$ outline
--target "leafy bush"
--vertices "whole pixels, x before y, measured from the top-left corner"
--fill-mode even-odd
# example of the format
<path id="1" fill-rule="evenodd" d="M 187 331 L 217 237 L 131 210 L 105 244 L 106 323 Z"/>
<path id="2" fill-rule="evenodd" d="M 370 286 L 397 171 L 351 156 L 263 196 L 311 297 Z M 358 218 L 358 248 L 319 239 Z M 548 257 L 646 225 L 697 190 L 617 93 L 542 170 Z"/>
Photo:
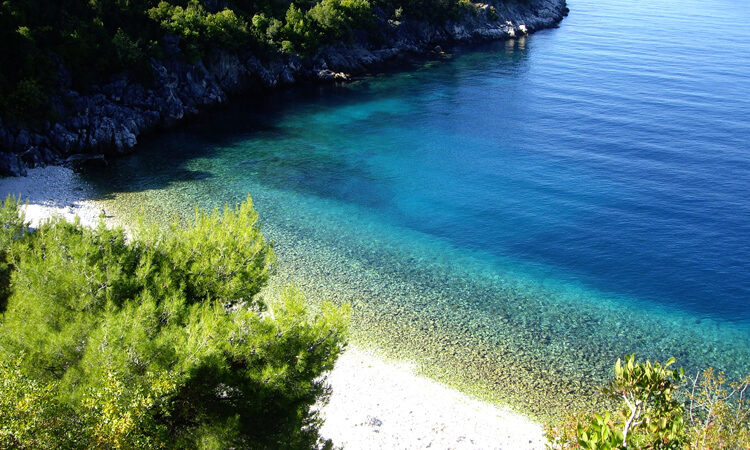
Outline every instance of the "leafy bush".
<path id="1" fill-rule="evenodd" d="M 367 30 L 371 28 L 374 21 L 374 16 L 368 0 L 321 0 L 306 12 L 291 3 L 286 13 L 282 36 L 290 43 L 293 50 L 301 54 L 312 54 L 322 45 L 336 41 L 351 39 L 355 29 Z M 282 42 L 281 45 L 283 50 L 288 52 L 290 45 Z"/>
<path id="2" fill-rule="evenodd" d="M 63 448 L 69 440 L 65 437 L 74 430 L 77 424 L 71 420 L 74 416 L 71 411 L 65 408 L 57 399 L 56 383 L 43 383 L 27 377 L 21 372 L 19 360 L 9 361 L 2 359 L 0 363 L 0 448 Z"/>
<path id="3" fill-rule="evenodd" d="M 615 413 L 605 412 L 588 415 L 570 416 L 557 427 L 547 427 L 548 447 L 556 449 L 578 448 L 604 450 L 608 449 L 635 448 L 671 449 L 684 448 L 750 448 L 750 405 L 744 395 L 750 384 L 750 376 L 743 380 L 728 385 L 722 373 L 715 375 L 713 369 L 709 369 L 695 376 L 691 392 L 678 397 L 679 389 L 684 388 L 684 370 L 668 368 L 676 361 L 672 358 L 665 363 L 637 362 L 634 355 L 627 355 L 623 361 L 618 359 L 614 369 L 615 378 L 601 390 L 609 399 L 620 401 L 623 406 Z"/>
<path id="4" fill-rule="evenodd" d="M 13 267 L 10 252 L 15 240 L 21 237 L 27 231 L 27 227 L 24 222 L 24 216 L 19 210 L 19 201 L 14 197 L 8 196 L 5 200 L 0 208 L 0 315 L 5 310 L 10 292 L 10 278 Z"/>
<path id="5" fill-rule="evenodd" d="M 119 28 L 112 39 L 112 43 L 115 49 L 120 64 L 124 67 L 131 66 L 138 63 L 144 57 L 143 50 L 139 47 L 138 42 L 134 40 L 125 32 Z"/>
<path id="6" fill-rule="evenodd" d="M 112 73 L 141 68 L 154 53 L 154 43 L 158 36 L 158 26 L 144 14 L 146 0 L 126 2 L 118 0 L 69 0 L 65 1 L 30 0 L 26 1 L 4 1 L 0 3 L 0 62 L 0 109 L 4 119 L 24 121 L 48 117 L 51 105 L 47 97 L 58 88 L 61 64 L 71 76 L 73 87 L 84 90 L 92 83 L 101 81 Z"/>
<path id="7" fill-rule="evenodd" d="M 240 48 L 248 40 L 248 26 L 244 19 L 240 18 L 231 9 L 224 9 L 215 13 L 209 13 L 198 0 L 190 0 L 185 7 L 173 5 L 165 1 L 161 1 L 158 5 L 148 10 L 149 17 L 159 23 L 161 27 L 169 33 L 180 37 L 192 57 L 199 58 L 213 46 L 217 46 L 230 49 Z"/>
<path id="8" fill-rule="evenodd" d="M 697 375 L 692 381 L 691 391 L 686 404 L 686 414 L 689 425 L 689 440 L 691 448 L 731 449 L 738 448 L 750 448 L 750 402 L 747 397 L 750 384 L 750 375 L 741 380 L 733 382 L 728 382 L 723 372 L 716 372 L 712 367 Z"/>
<path id="9" fill-rule="evenodd" d="M 313 21 L 299 8 L 293 3 L 291 3 L 285 15 L 285 24 L 282 30 L 283 35 L 290 44 L 281 44 L 288 49 L 292 49 L 300 53 L 311 53 L 319 46 L 318 35 L 314 27 Z"/>
<path id="10" fill-rule="evenodd" d="M 308 15 L 316 24 L 321 31 L 321 35 L 330 41 L 350 37 L 354 28 L 367 28 L 371 23 L 373 19 L 370 3 L 366 0 L 322 0 L 309 10 Z"/>
<path id="11" fill-rule="evenodd" d="M 254 14 L 251 21 L 253 30 L 258 41 L 264 43 L 272 45 L 279 40 L 284 23 L 280 20 L 275 18 L 268 18 L 264 13 Z"/>
<path id="12" fill-rule="evenodd" d="M 173 226 L 166 232 L 138 227 L 130 240 L 120 229 L 107 229 L 103 224 L 94 230 L 56 219 L 12 242 L 12 270 L 8 306 L 0 322 L 0 353 L 3 375 L 0 409 L 0 441 L 18 446 L 133 448 L 183 447 L 310 448 L 318 445 L 319 418 L 311 407 L 328 394 L 321 375 L 331 369 L 345 342 L 347 308 L 325 303 L 315 317 L 307 313 L 302 295 L 292 288 L 285 291 L 278 302 L 268 304 L 257 295 L 267 279 L 274 259 L 272 250 L 259 229 L 257 216 L 249 199 L 234 209 L 198 214 L 187 228 Z M 19 217 L 3 212 L 11 230 Z M 6 201 L 8 212 L 15 207 Z"/>
<path id="13" fill-rule="evenodd" d="M 8 108 L 13 116 L 19 118 L 26 120 L 44 116 L 47 110 L 48 95 L 36 80 L 32 79 L 22 79 L 17 83 L 15 87 L 9 94 L 7 100 Z"/>

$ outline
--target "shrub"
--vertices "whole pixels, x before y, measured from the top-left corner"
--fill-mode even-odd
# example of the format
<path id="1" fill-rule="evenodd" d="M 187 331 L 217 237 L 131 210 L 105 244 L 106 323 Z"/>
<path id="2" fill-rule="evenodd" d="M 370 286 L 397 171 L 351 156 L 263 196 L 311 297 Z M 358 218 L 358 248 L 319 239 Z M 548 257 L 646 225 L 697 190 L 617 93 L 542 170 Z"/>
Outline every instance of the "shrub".
<path id="1" fill-rule="evenodd" d="M 374 22 L 374 17 L 368 0 L 321 0 L 306 12 L 291 2 L 285 16 L 286 22 L 282 31 L 283 36 L 292 44 L 296 52 L 306 55 L 314 53 L 320 46 L 334 41 L 352 39 L 354 29 L 369 29 Z M 282 49 L 286 46 L 282 41 Z"/>
<path id="2" fill-rule="evenodd" d="M 112 43 L 115 49 L 120 64 L 124 67 L 135 65 L 144 57 L 143 53 L 137 42 L 130 37 L 126 32 L 119 28 L 112 39 Z"/>
<path id="3" fill-rule="evenodd" d="M 13 267 L 11 260 L 11 250 L 16 240 L 22 236 L 27 231 L 27 227 L 24 222 L 24 218 L 23 213 L 19 211 L 19 201 L 14 197 L 8 196 L 5 200 L 0 208 L 0 315 L 5 310 L 10 292 L 10 278 Z"/>
<path id="4" fill-rule="evenodd" d="M 233 49 L 241 48 L 243 44 L 247 43 L 249 34 L 247 23 L 243 18 L 237 16 L 232 9 L 224 9 L 215 13 L 209 13 L 198 0 L 190 0 L 185 7 L 162 1 L 156 6 L 148 10 L 149 17 L 160 24 L 165 31 L 180 37 L 186 52 L 193 58 L 200 58 L 209 50 L 214 47 Z"/>
<path id="5" fill-rule="evenodd" d="M 308 15 L 317 25 L 321 32 L 321 39 L 324 38 L 329 41 L 350 37 L 352 32 L 355 28 L 365 29 L 369 27 L 374 19 L 371 10 L 370 3 L 366 0 L 322 0 L 310 9 Z"/>
<path id="6" fill-rule="evenodd" d="M 691 391 L 686 404 L 686 414 L 689 425 L 689 436 L 690 448 L 730 449 L 739 448 L 750 448 L 750 402 L 747 398 L 750 385 L 750 375 L 741 380 L 729 383 L 723 372 L 716 372 L 712 367 L 698 374 L 692 381 Z"/>
<path id="7" fill-rule="evenodd" d="M 129 240 L 121 229 L 88 228 L 54 219 L 14 243 L 9 302 L 0 324 L 0 358 L 17 363 L 2 366 L 11 381 L 2 385 L 0 427 L 7 442 L 54 443 L 55 447 L 74 448 L 243 447 L 261 448 L 272 447 L 311 448 L 318 444 L 319 419 L 311 406 L 328 395 L 321 375 L 331 369 L 344 344 L 347 308 L 324 303 L 318 315 L 308 315 L 301 293 L 287 288 L 278 302 L 268 303 L 258 296 L 272 268 L 273 252 L 259 229 L 257 216 L 249 199 L 236 208 L 208 214 L 198 212 L 188 227 L 173 226 L 166 232 L 138 227 Z M 13 408 L 33 397 L 33 409 Z M 49 417 L 59 417 L 59 425 Z"/>
<path id="8" fill-rule="evenodd" d="M 285 52 L 290 48 L 299 53 L 309 54 L 315 51 L 320 44 L 318 40 L 318 34 L 314 28 L 312 20 L 306 16 L 304 12 L 293 3 L 291 3 L 285 15 L 285 24 L 282 30 L 282 34 L 291 45 L 282 44 L 282 48 L 286 46 Z"/>
<path id="9" fill-rule="evenodd" d="M 448 20 L 457 18 L 462 11 L 459 0 L 409 0 L 405 1 L 383 0 L 379 0 L 373 6 L 379 7 L 386 11 L 394 11 L 400 9 L 401 11 L 399 15 L 404 19 L 408 19 L 440 24 Z M 402 20 L 398 16 L 395 20 Z"/>
<path id="10" fill-rule="evenodd" d="M 34 79 L 22 79 L 17 83 L 15 87 L 10 93 L 6 101 L 11 115 L 15 118 L 23 120 L 29 120 L 41 117 L 48 111 L 48 95 L 43 87 Z"/>
<path id="11" fill-rule="evenodd" d="M 601 390 L 608 398 L 621 402 L 621 407 L 616 413 L 604 412 L 580 417 L 557 428 L 548 430 L 548 440 L 550 447 L 557 448 L 611 449 L 632 447 L 639 448 L 679 448 L 685 436 L 682 404 L 674 398 L 683 378 L 683 371 L 668 368 L 675 362 L 672 358 L 664 364 L 657 362 L 637 362 L 634 354 L 617 360 L 614 369 L 615 378 Z"/>
<path id="12" fill-rule="evenodd" d="M 19 359 L 11 361 L 0 359 L 0 448 L 63 448 L 69 440 L 65 437 L 74 430 L 76 423 L 71 420 L 74 415 L 57 400 L 57 387 L 55 383 L 43 383 L 25 376 L 21 371 Z"/>
<path id="13" fill-rule="evenodd" d="M 750 405 L 744 395 L 750 384 L 750 376 L 740 381 L 728 384 L 723 373 L 715 374 L 713 368 L 695 376 L 690 393 L 677 394 L 685 382 L 684 371 L 668 368 L 676 361 L 672 358 L 665 363 L 637 362 L 634 355 L 627 355 L 622 362 L 619 358 L 614 368 L 615 378 L 601 391 L 610 399 L 620 401 L 622 406 L 616 413 L 605 412 L 588 415 L 573 415 L 568 417 L 557 426 L 547 428 L 548 447 L 556 449 L 585 448 L 602 450 L 628 448 L 674 449 L 679 448 L 750 448 Z"/>

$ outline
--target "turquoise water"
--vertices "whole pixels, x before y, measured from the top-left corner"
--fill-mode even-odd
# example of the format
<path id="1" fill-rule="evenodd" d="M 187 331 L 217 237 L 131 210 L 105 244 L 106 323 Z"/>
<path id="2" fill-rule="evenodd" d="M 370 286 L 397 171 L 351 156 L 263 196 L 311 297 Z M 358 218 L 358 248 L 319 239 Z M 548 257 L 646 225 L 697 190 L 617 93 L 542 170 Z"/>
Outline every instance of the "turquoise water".
<path id="1" fill-rule="evenodd" d="M 295 89 L 256 99 L 246 99 L 142 144 L 137 153 L 114 162 L 104 173 L 88 175 L 104 196 L 124 211 L 143 207 L 155 218 L 241 200 L 251 193 L 267 234 L 275 241 L 280 267 L 271 289 L 293 281 L 303 287 L 312 299 L 326 298 L 354 303 L 354 340 L 418 360 L 426 373 L 534 413 L 560 409 L 606 378 L 615 358 L 627 352 L 661 360 L 673 355 L 691 371 L 711 364 L 736 375 L 750 370 L 750 79 L 750 13 L 741 1 L 656 0 L 651 2 L 572 0 L 570 16 L 559 27 L 528 38 L 463 49 L 403 71 L 366 77 L 348 85 Z"/>

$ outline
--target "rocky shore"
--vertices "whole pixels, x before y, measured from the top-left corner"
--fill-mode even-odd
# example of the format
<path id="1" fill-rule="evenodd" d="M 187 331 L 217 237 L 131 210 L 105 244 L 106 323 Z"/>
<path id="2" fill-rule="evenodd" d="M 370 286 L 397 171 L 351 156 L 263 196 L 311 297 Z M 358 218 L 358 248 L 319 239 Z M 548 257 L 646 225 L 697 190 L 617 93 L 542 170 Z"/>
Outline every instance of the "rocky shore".
<path id="1" fill-rule="evenodd" d="M 386 44 L 376 46 L 365 41 L 325 48 L 312 58 L 304 59 L 290 55 L 279 55 L 263 61 L 252 53 L 236 54 L 217 52 L 202 61 L 188 64 L 175 43 L 165 43 L 167 56 L 164 60 L 151 60 L 155 80 L 147 87 L 123 74 L 113 77 L 107 84 L 92 86 L 91 91 L 84 94 L 71 89 L 70 78 L 61 72 L 59 93 L 54 97 L 55 109 L 62 112 L 59 120 L 23 128 L 4 122 L 0 117 L 0 175 L 25 175 L 28 168 L 57 164 L 73 165 L 129 151 L 143 134 L 169 126 L 212 105 L 220 104 L 235 94 L 264 90 L 300 82 L 330 82 L 346 80 L 352 76 L 374 70 L 388 62 L 437 50 L 442 45 L 513 38 L 556 25 L 568 12 L 565 0 L 510 0 L 477 5 L 474 10 L 466 13 L 461 20 L 440 26 L 382 20 L 381 27 L 386 30 Z"/>

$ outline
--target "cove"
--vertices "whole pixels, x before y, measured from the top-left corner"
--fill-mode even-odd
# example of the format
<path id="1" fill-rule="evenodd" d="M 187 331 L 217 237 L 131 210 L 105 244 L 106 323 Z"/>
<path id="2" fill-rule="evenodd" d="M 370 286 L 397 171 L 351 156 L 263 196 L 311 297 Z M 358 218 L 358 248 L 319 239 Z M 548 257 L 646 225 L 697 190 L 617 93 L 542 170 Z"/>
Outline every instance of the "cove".
<path id="1" fill-rule="evenodd" d="M 662 360 L 673 356 L 691 372 L 712 365 L 736 376 L 750 370 L 750 114 L 750 32 L 745 25 L 750 17 L 740 4 L 729 0 L 632 2 L 571 0 L 571 15 L 557 28 L 525 38 L 465 49 L 460 47 L 409 70 L 365 77 L 348 85 L 298 88 L 236 102 L 190 124 L 142 143 L 139 151 L 86 176 L 107 203 L 126 216 L 142 209 L 155 219 L 189 216 L 194 205 L 211 208 L 253 197 L 267 235 L 274 240 L 280 266 L 267 295 L 289 283 L 297 283 L 310 298 L 351 302 L 354 307 L 353 339 L 357 343 L 416 360 L 423 371 L 450 384 L 542 417 L 579 405 L 608 377 L 615 359 L 626 353 Z M 712 31 L 711 36 L 695 36 L 696 25 Z"/>

